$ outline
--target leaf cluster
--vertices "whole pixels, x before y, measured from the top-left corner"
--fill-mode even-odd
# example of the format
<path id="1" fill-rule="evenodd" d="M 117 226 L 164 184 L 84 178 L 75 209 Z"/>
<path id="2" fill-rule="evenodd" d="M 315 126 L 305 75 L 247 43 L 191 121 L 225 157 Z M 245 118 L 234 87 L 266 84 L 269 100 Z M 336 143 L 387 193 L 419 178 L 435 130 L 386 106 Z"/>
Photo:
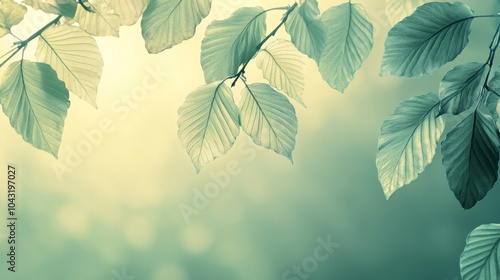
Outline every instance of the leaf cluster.
<path id="1" fill-rule="evenodd" d="M 353 79 L 356 72 L 370 54 L 373 44 L 373 27 L 367 14 L 362 5 L 349 2 L 332 7 L 321 13 L 316 0 L 306 0 L 287 7 L 277 7 L 266 10 L 260 7 L 247 7 L 239 9 L 227 19 L 212 22 L 207 28 L 201 47 L 201 63 L 207 84 L 190 93 L 179 111 L 179 136 L 198 172 L 205 165 L 226 153 L 233 145 L 241 129 L 252 138 L 255 143 L 284 156 L 292 161 L 292 153 L 295 147 L 298 124 L 294 107 L 288 99 L 292 99 L 305 107 L 303 96 L 304 92 L 305 58 L 308 57 L 314 61 L 325 81 L 334 89 L 343 92 Z M 247 67 L 254 59 L 266 82 L 249 83 L 245 75 Z M 280 10 L 285 11 L 281 19 L 273 29 L 268 30 L 267 13 Z M 236 104 L 232 90 L 239 80 L 244 86 L 240 96 L 240 105 Z M 277 31 L 284 26 L 287 37 L 277 37 Z"/>
<path id="2" fill-rule="evenodd" d="M 491 42 L 487 62 L 470 62 L 457 66 L 446 74 L 440 84 L 438 93 L 430 93 L 412 98 L 401 103 L 396 109 L 384 122 L 382 126 L 377 159 L 379 178 L 387 197 L 391 196 L 396 190 L 416 179 L 426 166 L 431 162 L 445 127 L 445 117 L 459 115 L 462 119 L 451 130 L 442 141 L 441 150 L 450 188 L 464 208 L 469 209 L 486 196 L 497 180 L 500 139 L 497 110 L 500 73 L 500 68 L 492 72 L 495 54 L 500 38 L 500 24 Z M 420 6 L 415 12 L 398 23 L 390 30 L 386 42 L 380 75 L 392 75 L 408 77 L 417 77 L 430 74 L 440 67 L 456 58 L 468 44 L 472 21 L 477 18 L 497 16 L 476 16 L 468 6 L 460 2 L 446 3 L 432 2 Z"/>

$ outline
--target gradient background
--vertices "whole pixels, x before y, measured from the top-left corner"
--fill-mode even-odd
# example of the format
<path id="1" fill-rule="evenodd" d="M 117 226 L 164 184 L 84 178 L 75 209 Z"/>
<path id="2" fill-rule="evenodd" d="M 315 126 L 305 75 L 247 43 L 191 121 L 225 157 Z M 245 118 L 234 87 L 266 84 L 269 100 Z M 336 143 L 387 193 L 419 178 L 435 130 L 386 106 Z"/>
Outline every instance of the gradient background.
<path id="1" fill-rule="evenodd" d="M 371 279 L 400 280 L 459 279 L 459 259 L 468 233 L 480 224 L 498 222 L 500 191 L 496 188 L 472 210 L 464 211 L 448 188 L 439 150 L 434 161 L 418 179 L 386 201 L 377 178 L 375 160 L 379 130 L 384 118 L 393 111 L 396 105 L 409 97 L 437 90 L 440 79 L 455 65 L 471 61 L 485 62 L 488 56 L 488 48 L 496 26 L 495 19 L 475 19 L 470 44 L 456 61 L 446 65 L 431 77 L 412 79 L 378 76 L 386 34 L 390 27 L 383 0 L 361 2 L 368 10 L 375 27 L 374 50 L 344 95 L 333 90 L 323 81 L 313 61 L 308 61 L 305 95 L 306 109 L 295 103 L 299 121 L 299 130 L 293 164 L 272 152 L 257 149 L 242 131 L 234 148 L 224 157 L 207 166 L 198 176 L 177 136 L 177 111 L 187 94 L 204 83 L 199 58 L 204 29 L 212 20 L 225 18 L 241 5 L 271 7 L 291 4 L 291 0 L 214 0 L 212 14 L 198 27 L 196 37 L 159 55 L 149 55 L 144 48 L 139 25 L 122 28 L 120 38 L 98 38 L 105 64 L 99 93 L 97 110 L 73 96 L 58 160 L 24 142 L 11 127 L 6 116 L 0 115 L 1 146 L 0 151 L 0 182 L 6 182 L 6 164 L 15 164 L 18 169 L 18 271 L 15 275 L 6 271 L 6 227 L 0 226 L 0 279 L 75 280 L 121 280 L 113 272 L 121 273 L 123 269 L 137 280 L 262 280 L 281 279 L 284 272 L 313 254 L 318 238 L 329 237 L 340 246 L 308 279 Z M 209 174 L 223 172 L 231 161 L 237 161 L 242 170 L 207 206 L 187 224 L 178 208 L 181 203 L 191 204 L 195 192 L 214 180 Z M 99 122 L 110 119 L 114 127 L 72 171 L 59 180 L 53 169 L 54 163 L 66 164 L 66 158 L 85 138 L 83 132 L 99 128 Z M 148 71 L 158 67 L 169 73 L 156 88 L 148 91 L 143 100 L 133 103 L 127 117 L 115 110 L 148 75 Z M 466 1 L 478 15 L 497 13 L 500 7 L 494 0 Z M 51 19 L 30 11 L 25 27 L 18 27 L 17 34 L 27 38 L 30 23 L 39 26 Z M 6 186 L 0 186 L 0 222 L 4 225 L 6 212 Z M 263 81 L 260 72 L 252 62 L 247 75 L 250 82 Z M 274 27 L 283 12 L 270 13 L 268 28 Z M 319 0 L 322 10 L 346 1 Z M 12 41 L 4 38 L 0 42 L 2 53 L 11 45 Z M 27 54 L 31 54 L 37 44 L 33 43 Z"/>

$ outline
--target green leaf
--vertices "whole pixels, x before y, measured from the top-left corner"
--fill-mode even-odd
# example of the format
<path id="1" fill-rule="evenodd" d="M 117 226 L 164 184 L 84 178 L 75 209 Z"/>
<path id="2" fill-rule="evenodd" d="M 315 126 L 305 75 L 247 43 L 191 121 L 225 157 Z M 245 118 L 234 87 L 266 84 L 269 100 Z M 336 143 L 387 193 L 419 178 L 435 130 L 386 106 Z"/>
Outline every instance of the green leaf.
<path id="1" fill-rule="evenodd" d="M 460 261 L 461 274 L 463 280 L 496 280 L 500 279 L 500 224 L 488 224 L 479 226 L 468 235 L 465 248 L 461 256 Z"/>
<path id="2" fill-rule="evenodd" d="M 490 89 L 495 92 L 489 92 L 488 97 L 486 101 L 486 106 L 493 117 L 495 121 L 498 125 L 499 117 L 499 96 L 496 94 L 500 94 L 500 67 L 497 67 L 497 68 L 492 79 L 489 81 L 488 85 Z"/>
<path id="3" fill-rule="evenodd" d="M 110 0 L 109 4 L 110 8 L 114 10 L 116 14 L 120 15 L 120 24 L 129 26 L 134 25 L 137 21 L 142 15 L 150 1 L 148 0 Z"/>
<path id="4" fill-rule="evenodd" d="M 49 64 L 57 73 L 59 79 L 65 82 L 67 88 L 73 93 L 93 106 L 97 108 L 96 98 L 98 86 L 103 69 L 103 60 L 95 39 L 90 35 L 78 27 L 65 25 L 51 27 L 43 32 L 38 41 L 38 45 L 36 53 L 37 60 Z"/>
<path id="5" fill-rule="evenodd" d="M 17 3 L 11 0 L 2 0 L 0 3 L 0 38 L 10 33 L 11 27 L 18 24 L 23 20 L 27 10 L 26 6 Z"/>
<path id="6" fill-rule="evenodd" d="M 344 3 L 338 6 L 332 7 L 323 13 L 322 19 L 326 28 L 326 32 L 327 36 L 325 49 L 319 63 L 319 69 L 323 77 L 329 84 L 333 88 L 341 92 L 345 90 L 354 77 L 355 72 L 359 69 L 370 53 L 373 46 L 373 27 L 363 6 L 359 4 Z"/>
<path id="7" fill-rule="evenodd" d="M 439 110 L 439 99 L 435 93 L 430 93 L 425 95 L 414 97 L 401 103 L 390 116 L 387 117 L 382 126 L 381 133 L 378 144 L 378 151 L 376 161 L 379 179 L 383 187 L 387 199 L 398 189 L 416 179 L 420 173 L 424 171 L 425 167 L 430 164 L 435 154 L 437 145 L 445 126 L 443 117 L 437 117 Z"/>
<path id="8" fill-rule="evenodd" d="M 428 75 L 446 63 L 453 60 L 458 56 L 468 43 L 468 36 L 470 32 L 470 28 L 473 17 L 473 13 L 467 5 L 459 2 L 453 3 L 447 3 L 434 2 L 425 4 L 417 9 L 414 13 L 397 24 L 389 31 L 388 37 L 385 43 L 385 50 L 380 74 L 383 76 L 392 75 L 410 77 L 416 77 L 424 75 Z"/>
<path id="9" fill-rule="evenodd" d="M 403 19 L 411 14 L 420 6 L 429 1 L 425 0 L 386 0 L 386 12 L 393 26 Z"/>
<path id="10" fill-rule="evenodd" d="M 143 16 L 142 23 L 142 35 L 146 42 L 146 48 L 151 53 L 159 53 L 193 37 L 195 33 L 197 25 L 209 14 L 212 0 L 151 0 Z"/>
<path id="11" fill-rule="evenodd" d="M 74 0 L 24 0 L 23 3 L 24 3 L 32 7 L 32 8 L 41 10 L 47 13 L 57 14 L 58 15 L 62 15 L 68 18 L 73 18 L 77 9 L 77 2 Z"/>
<path id="12" fill-rule="evenodd" d="M 224 154 L 231 148 L 239 133 L 239 112 L 232 96 L 231 89 L 223 83 L 217 82 L 199 88 L 188 95 L 185 102 L 179 110 L 178 133 L 181 140 L 198 172 L 203 166 Z"/>
<path id="13" fill-rule="evenodd" d="M 499 101 L 499 97 L 493 93 L 488 91 L 486 101 L 485 100 L 485 105 L 488 111 L 493 118 L 495 122 L 498 122 L 498 114 L 497 109 Z"/>
<path id="14" fill-rule="evenodd" d="M 470 62 L 456 67 L 445 75 L 440 85 L 439 91 L 439 95 L 442 101 L 440 107 L 440 114 L 445 114 L 445 113 L 457 115 L 467 110 L 475 103 L 476 103 L 482 91 L 484 83 L 487 78 L 490 69 L 489 65 L 475 62 Z"/>
<path id="15" fill-rule="evenodd" d="M 204 71 L 206 83 L 210 83 L 215 81 L 224 79 L 237 73 L 239 66 L 250 60 L 257 53 L 257 45 L 266 37 L 266 15 L 263 9 L 259 7 L 253 7 L 251 8 L 241 8 L 235 12 L 232 16 L 227 19 L 219 21 L 214 21 L 208 26 L 202 43 L 201 52 L 201 64 Z"/>
<path id="16" fill-rule="evenodd" d="M 94 36 L 112 36 L 119 37 L 120 17 L 115 11 L 111 8 L 106 0 L 96 0 L 88 3 L 89 7 L 95 12 L 89 12 L 79 5 L 74 19 L 78 23 L 81 28 L 89 33 Z"/>
<path id="17" fill-rule="evenodd" d="M 272 150 L 279 154 L 283 155 L 293 161 L 292 152 L 295 147 L 296 140 L 295 140 L 298 128 L 298 122 L 295 113 L 295 109 L 285 96 L 276 91 L 268 85 L 259 83 L 246 86 L 242 93 L 241 106 L 241 125 L 243 130 L 250 136 L 256 144 Z"/>
<path id="18" fill-rule="evenodd" d="M 303 99 L 304 86 L 305 66 L 306 68 L 305 58 L 294 46 L 290 41 L 279 39 L 274 41 L 261 50 L 257 56 L 257 65 L 263 72 L 264 78 L 268 80 L 272 86 L 284 92 L 289 96 L 305 106 Z"/>
<path id="19" fill-rule="evenodd" d="M 49 65 L 42 63 L 36 63 L 25 60 L 11 63 L 3 75 L 0 90 L 0 102 L 4 112 L 9 118 L 12 126 L 23 138 L 27 142 L 37 148 L 48 152 L 57 158 L 63 131 L 64 123 L 70 103 L 68 91 L 62 81 L 58 80 L 56 73 Z"/>
<path id="20" fill-rule="evenodd" d="M 323 23 L 320 17 L 320 11 L 316 0 L 304 0 L 302 4 L 291 13 L 285 23 L 285 29 L 291 35 L 291 40 L 297 48 L 298 50 L 307 55 L 318 63 L 321 57 L 325 44 L 326 37 Z"/>
<path id="21" fill-rule="evenodd" d="M 488 86 L 492 89 L 497 93 L 499 93 L 500 91 L 500 65 L 495 71 L 493 78 L 489 81 Z"/>
<path id="22" fill-rule="evenodd" d="M 500 146 L 499 133 L 492 118 L 479 111 L 476 111 L 466 116 L 447 136 L 442 143 L 443 164 L 446 168 L 448 181 L 451 189 L 464 208 L 467 209 L 471 208 L 479 201 L 484 198 L 489 190 L 491 190 L 497 179 L 497 175 L 499 156 L 498 147 Z"/>

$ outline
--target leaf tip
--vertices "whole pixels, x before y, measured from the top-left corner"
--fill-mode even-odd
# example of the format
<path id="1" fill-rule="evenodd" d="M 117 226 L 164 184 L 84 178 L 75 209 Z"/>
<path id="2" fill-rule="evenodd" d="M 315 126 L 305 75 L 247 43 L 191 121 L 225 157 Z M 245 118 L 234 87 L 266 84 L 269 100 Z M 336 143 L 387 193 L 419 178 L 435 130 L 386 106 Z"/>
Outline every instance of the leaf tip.
<path id="1" fill-rule="evenodd" d="M 387 201 L 388 199 L 389 201 L 389 199 L 392 195 L 394 193 L 386 188 L 384 188 L 384 195 Z"/>
<path id="2" fill-rule="evenodd" d="M 57 154 L 59 154 L 59 150 L 55 150 L 49 149 L 46 151 L 49 152 L 56 160 L 59 159 L 59 155 Z"/>
<path id="3" fill-rule="evenodd" d="M 381 77 L 386 77 L 390 75 L 387 70 L 382 68 L 381 70 L 380 68 L 379 75 Z"/>
<path id="4" fill-rule="evenodd" d="M 307 106 L 303 100 L 301 99 L 297 99 L 298 103 L 304 107 L 305 108 L 307 108 Z"/>
<path id="5" fill-rule="evenodd" d="M 201 166 L 194 164 L 197 175 L 198 174 L 201 172 L 202 166 Z"/>

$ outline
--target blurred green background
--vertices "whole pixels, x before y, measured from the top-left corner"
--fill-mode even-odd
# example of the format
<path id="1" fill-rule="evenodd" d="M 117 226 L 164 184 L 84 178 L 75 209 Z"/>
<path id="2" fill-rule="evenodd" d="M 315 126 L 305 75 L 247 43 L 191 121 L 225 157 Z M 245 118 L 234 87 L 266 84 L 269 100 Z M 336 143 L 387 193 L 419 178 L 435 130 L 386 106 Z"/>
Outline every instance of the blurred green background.
<path id="1" fill-rule="evenodd" d="M 374 50 L 344 95 L 335 92 L 322 80 L 314 62 L 308 61 L 305 96 L 307 110 L 295 103 L 299 121 L 299 131 L 293 164 L 270 151 L 257 149 L 243 132 L 232 150 L 197 174 L 177 136 L 177 111 L 187 94 L 203 84 L 203 74 L 199 62 L 201 42 L 205 28 L 212 20 L 225 18 L 241 6 L 262 6 L 266 8 L 290 4 L 293 0 L 214 0 L 212 14 L 198 27 L 196 37 L 159 55 L 147 55 L 138 25 L 122 29 L 120 38 L 98 38 L 105 63 L 98 99 L 98 111 L 73 96 L 58 160 L 26 144 L 12 129 L 6 116 L 0 115 L 2 182 L 6 182 L 6 164 L 15 164 L 18 169 L 18 273 L 12 274 L 6 270 L 6 226 L 0 227 L 1 279 L 74 280 L 126 279 L 147 280 L 261 280 L 282 279 L 286 271 L 313 256 L 320 237 L 341 245 L 309 274 L 307 279 L 371 279 L 400 280 L 459 279 L 459 259 L 468 233 L 480 224 L 499 222 L 500 194 L 498 186 L 472 210 L 464 211 L 449 190 L 439 154 L 418 179 L 386 201 L 377 178 L 375 160 L 379 130 L 384 118 L 392 112 L 397 104 L 410 97 L 437 90 L 441 77 L 455 65 L 471 61 L 485 62 L 488 56 L 488 48 L 497 23 L 496 19 L 475 19 L 468 47 L 456 61 L 446 65 L 432 76 L 415 79 L 378 76 L 386 35 L 390 27 L 383 0 L 361 2 L 368 11 L 376 29 Z M 207 184 L 214 183 L 213 175 L 227 172 L 228 165 L 238 164 L 239 174 L 229 176 L 228 185 L 208 201 L 208 206 L 185 220 L 179 205 L 192 205 L 197 192 L 202 192 Z M 53 167 L 69 164 L 68 157 L 88 142 L 85 134 L 97 130 L 103 121 L 111 123 L 113 129 L 96 142 L 80 160 L 58 177 Z M 24 24 L 13 31 L 25 38 L 51 19 L 31 10 Z M 500 11 L 496 0 L 466 1 L 477 14 L 492 14 Z M 249 81 L 262 81 L 261 74 L 253 62 L 246 73 Z M 0 192 L 0 223 L 5 224 L 6 186 Z M 345 1 L 319 0 L 322 11 Z M 144 91 L 144 79 L 157 77 L 158 84 Z M 282 12 L 277 11 L 269 17 L 268 28 L 275 26 Z M 0 46 L 2 53 L 13 43 L 11 39 L 1 39 Z M 26 54 L 32 59 L 35 43 Z M 161 69 L 162 76 L 150 76 Z M 130 97 L 143 91 L 139 99 Z"/>

